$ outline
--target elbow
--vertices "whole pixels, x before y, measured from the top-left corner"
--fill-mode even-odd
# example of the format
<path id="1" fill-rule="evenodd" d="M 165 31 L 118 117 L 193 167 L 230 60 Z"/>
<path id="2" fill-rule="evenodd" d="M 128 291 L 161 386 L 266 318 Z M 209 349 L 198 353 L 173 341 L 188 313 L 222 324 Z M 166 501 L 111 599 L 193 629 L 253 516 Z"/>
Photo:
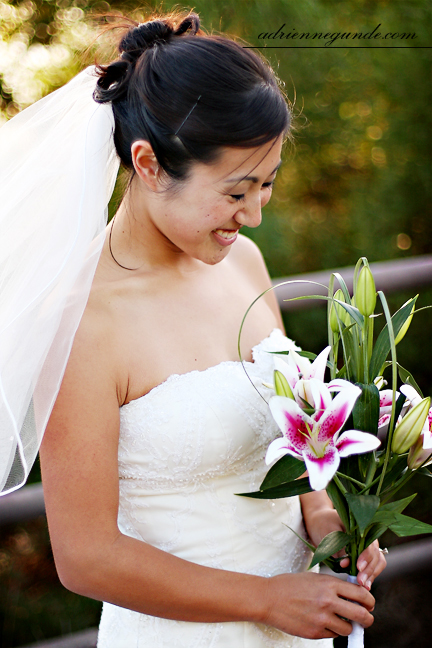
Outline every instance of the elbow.
<path id="1" fill-rule="evenodd" d="M 53 548 L 54 557 L 57 573 L 60 581 L 63 586 L 74 593 L 91 598 L 102 600 L 103 583 L 106 578 L 106 574 L 102 563 L 101 556 L 104 553 L 100 551 L 96 553 L 89 548 L 83 551 L 62 547 L 61 550 Z"/>

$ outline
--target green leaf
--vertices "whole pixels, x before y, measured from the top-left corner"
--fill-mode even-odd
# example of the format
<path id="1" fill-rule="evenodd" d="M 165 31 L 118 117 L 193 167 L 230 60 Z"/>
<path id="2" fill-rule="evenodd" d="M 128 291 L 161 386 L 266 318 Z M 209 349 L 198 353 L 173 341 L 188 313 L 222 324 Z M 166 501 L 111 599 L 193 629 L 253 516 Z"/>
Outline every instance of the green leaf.
<path id="1" fill-rule="evenodd" d="M 423 395 L 422 392 L 411 373 L 407 370 L 404 368 L 398 363 L 398 371 L 401 381 L 413 387 L 420 395 L 423 399 Z"/>
<path id="2" fill-rule="evenodd" d="M 305 466 L 303 461 L 296 459 L 290 455 L 283 455 L 270 469 L 267 474 L 260 487 L 260 491 L 282 485 L 297 479 L 299 477 L 305 472 Z"/>
<path id="3" fill-rule="evenodd" d="M 415 494 L 400 500 L 382 505 L 379 509 L 379 511 L 391 512 L 396 513 L 402 513 L 403 511 L 410 503 L 416 496 L 416 492 Z"/>
<path id="4" fill-rule="evenodd" d="M 381 368 L 386 360 L 391 348 L 388 327 L 387 323 L 380 333 L 376 341 L 372 355 L 370 365 L 369 379 L 372 381 L 378 376 Z M 394 314 L 391 319 L 394 331 L 395 338 L 405 322 L 411 314 L 412 309 L 415 302 L 415 300 L 409 302 Z"/>
<path id="5" fill-rule="evenodd" d="M 334 301 L 345 309 L 348 313 L 352 319 L 358 326 L 363 327 L 364 320 L 363 316 L 357 308 L 349 304 L 335 298 Z"/>
<path id="6" fill-rule="evenodd" d="M 264 491 L 259 491 L 248 493 L 240 493 L 237 495 L 241 496 L 259 499 L 275 499 L 289 497 L 304 494 L 312 491 L 307 477 L 302 479 L 298 479 L 292 482 L 275 487 L 267 489 Z"/>
<path id="7" fill-rule="evenodd" d="M 356 343 L 354 339 L 353 331 L 347 328 L 342 331 L 342 337 L 344 344 L 345 363 L 347 366 L 347 375 L 349 375 L 352 381 L 356 382 L 357 378 L 357 368 L 355 360 L 358 354 L 358 350 L 356 347 Z"/>
<path id="8" fill-rule="evenodd" d="M 426 467 L 425 467 L 418 469 L 416 472 L 416 474 L 424 475 L 425 476 L 432 477 L 432 472 Z"/>
<path id="9" fill-rule="evenodd" d="M 351 541 L 351 536 L 340 531 L 334 531 L 325 536 L 316 549 L 311 563 L 309 569 L 325 560 L 345 547 Z"/>
<path id="10" fill-rule="evenodd" d="M 343 524 L 346 530 L 350 529 L 349 516 L 349 511 L 346 500 L 342 495 L 339 489 L 332 479 L 326 487 L 327 493 Z"/>
<path id="11" fill-rule="evenodd" d="M 338 281 L 342 291 L 343 292 L 346 303 L 351 304 L 351 300 L 348 288 L 345 281 L 340 273 L 336 272 L 331 274 L 338 280 Z"/>
<path id="12" fill-rule="evenodd" d="M 369 546 L 373 542 L 381 536 L 388 528 L 388 526 L 384 524 L 374 524 L 369 530 L 365 537 L 365 547 Z"/>
<path id="13" fill-rule="evenodd" d="M 400 514 L 396 514 L 397 521 L 390 525 L 390 529 L 399 537 L 405 537 L 415 535 L 428 533 L 432 533 L 432 525 L 416 520 L 413 518 Z"/>
<path id="14" fill-rule="evenodd" d="M 345 497 L 348 503 L 350 509 L 357 523 L 358 523 L 360 532 L 363 537 L 365 531 L 371 522 L 380 504 L 380 498 L 374 495 L 353 495 L 346 492 Z"/>
<path id="15" fill-rule="evenodd" d="M 349 573 L 350 568 L 349 566 L 344 568 L 343 569 L 340 565 L 340 558 L 334 558 L 330 557 L 322 561 L 322 562 L 334 572 L 337 573 Z"/>
<path id="16" fill-rule="evenodd" d="M 407 456 L 399 456 L 395 455 L 389 464 L 390 468 L 386 473 L 383 483 L 383 489 L 385 490 L 395 482 L 403 473 L 407 466 Z"/>
<path id="17" fill-rule="evenodd" d="M 313 545 L 300 535 L 292 528 L 288 525 L 284 524 L 290 531 L 292 531 L 301 542 L 313 552 L 315 552 L 315 546 Z"/>
<path id="18" fill-rule="evenodd" d="M 397 399 L 395 405 L 395 413 L 393 421 L 393 426 L 390 420 L 389 427 L 387 433 L 386 440 L 386 444 L 392 437 L 392 433 L 397 424 L 397 422 L 401 413 L 406 400 L 405 395 L 401 393 Z"/>
<path id="19" fill-rule="evenodd" d="M 373 522 L 384 525 L 392 530 L 398 537 L 403 537 L 427 533 L 432 533 L 432 525 L 422 522 L 397 512 L 378 510 L 374 517 Z"/>
<path id="20" fill-rule="evenodd" d="M 380 407 L 380 398 L 379 391 L 375 384 L 356 384 L 363 390 L 356 402 L 352 412 L 353 418 L 354 429 L 370 433 L 377 436 L 378 432 L 378 423 Z"/>

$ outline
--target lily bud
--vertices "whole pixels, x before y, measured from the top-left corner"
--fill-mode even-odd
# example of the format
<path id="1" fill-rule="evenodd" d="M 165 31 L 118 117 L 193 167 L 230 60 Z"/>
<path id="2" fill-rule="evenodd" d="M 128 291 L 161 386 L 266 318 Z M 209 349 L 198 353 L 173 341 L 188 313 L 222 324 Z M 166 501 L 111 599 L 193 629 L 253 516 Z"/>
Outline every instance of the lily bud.
<path id="1" fill-rule="evenodd" d="M 280 371 L 276 370 L 274 372 L 274 383 L 275 391 L 278 396 L 284 396 L 290 398 L 294 400 L 294 395 L 286 377 Z"/>
<path id="2" fill-rule="evenodd" d="M 411 470 L 415 470 L 419 468 L 423 463 L 425 466 L 432 463 L 432 448 L 426 450 L 423 446 L 423 435 L 420 435 L 416 442 L 410 449 L 407 462 L 408 466 Z"/>
<path id="3" fill-rule="evenodd" d="M 385 386 L 387 385 L 387 381 L 384 379 L 382 375 L 379 376 L 378 376 L 374 379 L 374 383 L 378 389 L 379 390 L 380 390 Z"/>
<path id="4" fill-rule="evenodd" d="M 423 429 L 429 411 L 431 398 L 429 397 L 423 399 L 405 415 L 400 423 L 396 426 L 393 437 L 392 444 L 392 451 L 398 454 L 402 454 L 408 451 L 417 441 Z"/>
<path id="5" fill-rule="evenodd" d="M 402 340 L 406 333 L 407 332 L 412 320 L 415 308 L 415 302 L 414 302 L 412 308 L 411 313 L 400 330 L 395 339 L 395 343 L 396 345 Z M 413 299 L 407 301 L 402 307 L 407 305 L 410 301 L 412 301 L 416 298 L 411 298 Z"/>
<path id="6" fill-rule="evenodd" d="M 371 271 L 368 266 L 364 266 L 361 271 L 358 278 L 355 294 L 357 308 L 363 316 L 368 317 L 374 313 L 376 302 L 376 291 L 374 279 Z"/>
<path id="7" fill-rule="evenodd" d="M 334 302 L 332 302 L 330 310 L 330 324 L 331 330 L 335 333 L 339 333 L 339 321 L 344 322 L 346 312 L 344 308 L 340 305 Z M 339 289 L 334 293 L 334 298 L 340 301 L 345 302 L 343 291 Z"/>

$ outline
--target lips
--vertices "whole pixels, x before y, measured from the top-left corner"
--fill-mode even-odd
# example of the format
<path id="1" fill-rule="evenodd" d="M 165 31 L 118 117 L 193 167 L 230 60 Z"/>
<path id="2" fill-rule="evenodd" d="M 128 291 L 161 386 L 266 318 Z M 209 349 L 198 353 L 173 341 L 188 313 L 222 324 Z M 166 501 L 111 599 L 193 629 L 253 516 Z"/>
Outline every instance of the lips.
<path id="1" fill-rule="evenodd" d="M 212 233 L 218 244 L 224 246 L 231 245 L 236 239 L 238 235 L 238 229 L 233 230 L 221 229 L 215 229 Z"/>
<path id="2" fill-rule="evenodd" d="M 218 235 L 227 240 L 229 240 L 236 237 L 238 232 L 238 230 L 231 230 L 217 229 L 213 231 Z"/>

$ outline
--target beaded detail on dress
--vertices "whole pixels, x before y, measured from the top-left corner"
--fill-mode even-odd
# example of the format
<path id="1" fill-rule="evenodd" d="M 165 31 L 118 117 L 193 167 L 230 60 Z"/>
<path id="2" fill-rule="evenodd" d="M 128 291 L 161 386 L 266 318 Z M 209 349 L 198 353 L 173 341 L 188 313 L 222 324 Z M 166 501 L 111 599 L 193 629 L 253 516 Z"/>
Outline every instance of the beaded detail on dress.
<path id="1" fill-rule="evenodd" d="M 253 363 L 244 363 L 250 378 L 257 389 L 253 387 L 240 362 L 228 361 L 202 371 L 172 376 L 144 396 L 124 405 L 120 411 L 119 470 L 120 484 L 119 527 L 122 532 L 187 560 L 210 567 L 264 576 L 306 570 L 310 554 L 287 526 L 304 535 L 298 498 L 268 501 L 241 497 L 235 494 L 257 490 L 267 470 L 263 459 L 269 443 L 280 434 L 266 403 L 273 392 L 263 382 L 272 382 L 273 360 L 269 351 L 296 348 L 278 329 L 253 349 Z M 293 637 L 269 627 L 244 622 L 208 624 L 176 621 L 152 617 L 105 603 L 100 627 L 98 648 L 265 648 L 297 648 L 331 646 L 328 642 L 313 642 Z"/>

